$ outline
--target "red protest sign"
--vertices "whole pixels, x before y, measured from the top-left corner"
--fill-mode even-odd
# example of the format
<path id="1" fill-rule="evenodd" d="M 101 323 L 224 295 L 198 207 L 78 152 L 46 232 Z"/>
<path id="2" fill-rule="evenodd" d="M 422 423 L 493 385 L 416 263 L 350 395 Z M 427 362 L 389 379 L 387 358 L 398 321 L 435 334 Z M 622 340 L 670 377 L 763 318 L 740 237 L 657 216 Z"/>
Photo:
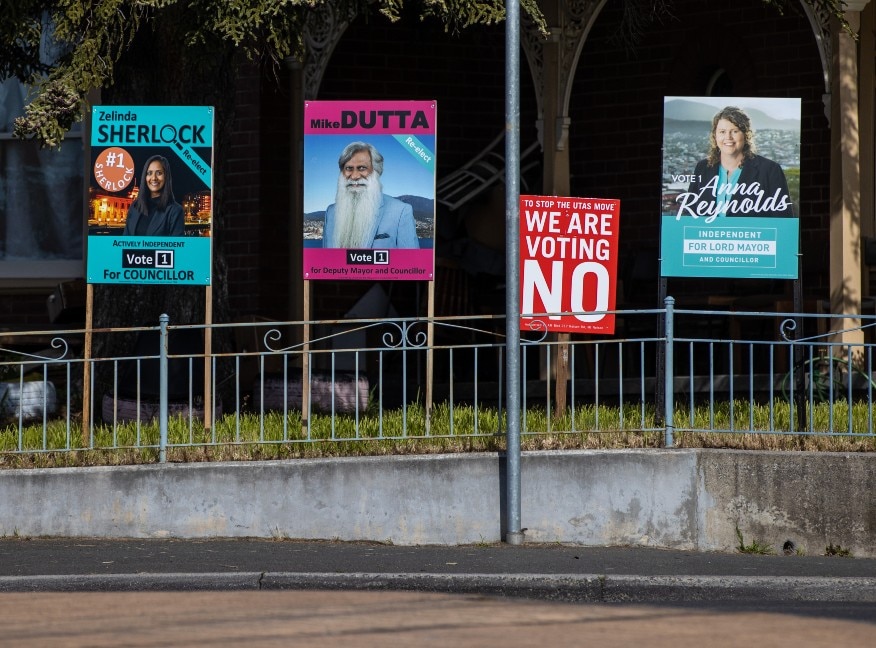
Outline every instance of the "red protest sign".
<path id="1" fill-rule="evenodd" d="M 615 308 L 620 200 L 610 199 L 524 195 L 520 197 L 520 308 L 522 329 L 531 329 L 537 320 L 552 332 L 614 334 L 615 315 L 604 313 Z"/>

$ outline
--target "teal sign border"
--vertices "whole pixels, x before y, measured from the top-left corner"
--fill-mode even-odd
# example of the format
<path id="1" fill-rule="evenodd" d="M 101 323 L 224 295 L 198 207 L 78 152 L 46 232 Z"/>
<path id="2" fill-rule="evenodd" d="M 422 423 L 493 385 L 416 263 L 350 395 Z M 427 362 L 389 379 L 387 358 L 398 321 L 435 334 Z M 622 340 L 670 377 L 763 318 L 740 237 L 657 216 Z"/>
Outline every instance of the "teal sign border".
<path id="1" fill-rule="evenodd" d="M 119 106 L 99 105 L 92 108 L 91 146 L 94 151 L 111 147 L 147 147 L 162 155 L 178 157 L 202 186 L 212 191 L 212 159 L 214 111 L 213 106 Z M 89 235 L 86 265 L 87 283 L 106 284 L 210 285 L 212 265 L 212 236 L 165 237 L 116 236 L 111 235 Z M 205 161 L 194 148 L 210 148 L 212 158 Z"/>
<path id="2" fill-rule="evenodd" d="M 694 277 L 756 278 L 798 279 L 799 222 L 798 218 L 752 217 L 719 218 L 709 223 L 701 223 L 691 217 L 662 216 L 661 237 L 661 276 Z"/>
<path id="3" fill-rule="evenodd" d="M 213 147 L 213 108 L 204 106 L 95 106 L 92 111 L 91 147 L 108 147 L 113 146 L 136 147 L 141 146 L 164 147 L 182 160 L 197 178 L 201 180 L 208 189 L 212 189 L 212 170 L 210 164 L 202 159 L 194 149 L 192 140 L 197 136 L 197 147 Z"/>
<path id="4" fill-rule="evenodd" d="M 211 237 L 135 237 L 91 236 L 89 240 L 89 250 L 87 262 L 87 283 L 126 284 L 205 285 L 210 285 Z"/>

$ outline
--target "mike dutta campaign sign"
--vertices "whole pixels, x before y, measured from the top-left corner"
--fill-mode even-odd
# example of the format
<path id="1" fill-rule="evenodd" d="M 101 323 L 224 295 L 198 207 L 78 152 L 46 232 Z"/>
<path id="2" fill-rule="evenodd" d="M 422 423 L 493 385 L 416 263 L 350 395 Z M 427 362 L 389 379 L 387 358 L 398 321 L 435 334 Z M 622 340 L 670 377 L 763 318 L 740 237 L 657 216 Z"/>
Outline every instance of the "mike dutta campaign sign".
<path id="1" fill-rule="evenodd" d="M 620 200 L 612 199 L 523 195 L 520 199 L 520 261 L 521 329 L 597 334 L 613 334 L 615 326 L 615 310 Z"/>

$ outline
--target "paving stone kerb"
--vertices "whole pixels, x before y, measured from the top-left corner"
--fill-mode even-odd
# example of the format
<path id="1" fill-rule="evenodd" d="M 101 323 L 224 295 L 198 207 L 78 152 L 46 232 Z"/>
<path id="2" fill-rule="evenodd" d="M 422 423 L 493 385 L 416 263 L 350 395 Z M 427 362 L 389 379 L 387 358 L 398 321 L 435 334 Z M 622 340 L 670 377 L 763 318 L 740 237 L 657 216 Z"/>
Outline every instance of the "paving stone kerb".
<path id="1" fill-rule="evenodd" d="M 406 545 L 450 545 L 502 541 L 505 531 L 505 459 L 497 453 L 467 454 L 21 470 L 0 471 L 0 535 L 127 538 L 158 537 L 196 538 L 228 537 L 366 540 Z M 855 556 L 876 556 L 876 454 L 780 452 L 675 449 L 671 450 L 560 451 L 524 452 L 521 463 L 521 518 L 527 540 L 599 546 L 635 545 L 705 551 L 732 551 L 738 544 L 737 528 L 747 544 L 756 541 L 780 551 L 787 539 L 806 554 L 820 554 L 828 544 L 850 550 Z"/>

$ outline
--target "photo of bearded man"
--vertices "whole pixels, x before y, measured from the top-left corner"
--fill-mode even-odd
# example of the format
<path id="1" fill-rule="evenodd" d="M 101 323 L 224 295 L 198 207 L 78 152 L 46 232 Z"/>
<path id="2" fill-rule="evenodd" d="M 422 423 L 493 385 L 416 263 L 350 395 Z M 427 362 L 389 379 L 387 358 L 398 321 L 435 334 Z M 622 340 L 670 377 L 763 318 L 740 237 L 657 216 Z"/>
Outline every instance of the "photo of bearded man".
<path id="1" fill-rule="evenodd" d="M 323 247 L 352 249 L 361 248 L 389 249 L 394 248 L 419 248 L 413 212 L 411 205 L 383 193 L 381 178 L 384 168 L 384 158 L 374 146 L 365 142 L 352 142 L 345 147 L 338 159 L 339 171 L 335 203 L 329 205 L 325 213 L 325 224 L 323 234 Z"/>

